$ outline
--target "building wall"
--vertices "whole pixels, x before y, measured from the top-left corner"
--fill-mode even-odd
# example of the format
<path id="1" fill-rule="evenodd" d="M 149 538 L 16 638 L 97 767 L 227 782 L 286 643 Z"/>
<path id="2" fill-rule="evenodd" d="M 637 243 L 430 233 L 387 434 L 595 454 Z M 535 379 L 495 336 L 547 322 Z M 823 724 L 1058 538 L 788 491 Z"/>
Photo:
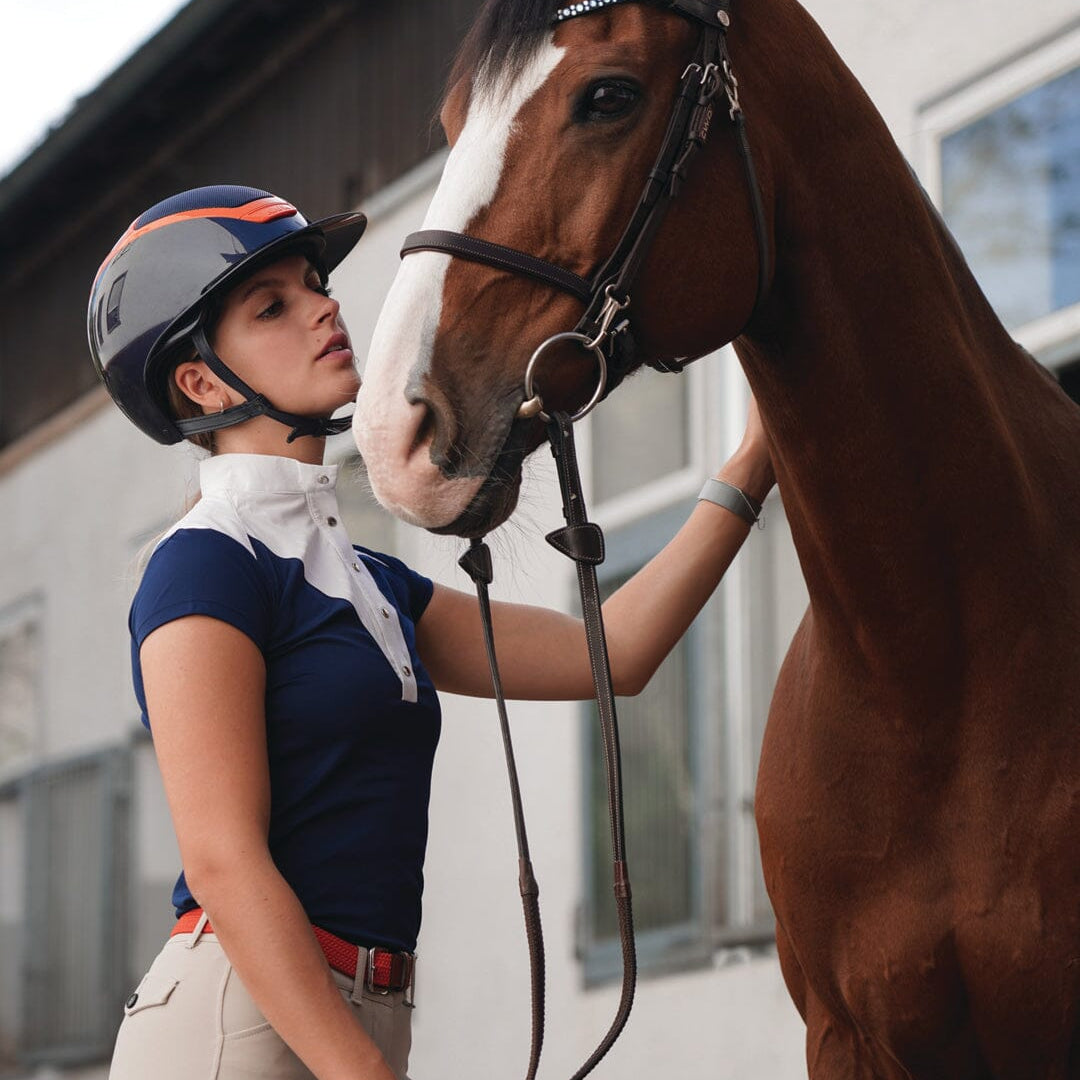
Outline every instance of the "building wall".
<path id="1" fill-rule="evenodd" d="M 148 963 L 170 924 L 168 895 L 177 866 L 175 845 L 150 748 L 139 736 L 130 682 L 126 616 L 139 548 L 181 513 L 194 488 L 194 452 L 151 445 L 95 392 L 76 406 L 67 428 L 33 454 L 16 444 L 0 455 L 0 617 L 31 602 L 41 617 L 39 721 L 30 744 L 0 763 L 0 1062 L 18 1019 L 20 926 L 25 917 L 22 831 L 13 783 L 31 765 L 113 744 L 133 747 L 133 826 L 129 969 L 133 980 Z M 507 787 L 492 705 L 448 696 L 434 784 L 412 1073 L 419 1076 L 503 1075 L 525 1065 L 529 1037 L 528 978 Z M 599 1074 L 628 1077 L 676 1075 L 783 1080 L 804 1075 L 802 1029 L 769 947 L 737 945 L 716 950 L 708 964 L 643 979 L 631 1023 Z M 1027 7 L 1021 24 L 1003 0 L 942 0 L 901 5 L 871 1 L 813 0 L 810 8 L 884 114 L 905 153 L 921 168 L 920 106 L 1064 26 L 1076 10 L 1068 0 L 1038 0 Z M 511 713 L 548 946 L 548 1045 L 545 1072 L 571 1072 L 598 1041 L 614 1011 L 618 988 L 609 983 L 585 989 L 577 929 L 583 892 L 582 716 L 577 706 L 514 703 Z M 419 225 L 442 159 L 436 158 L 368 200 L 373 222 L 361 247 L 339 268 L 334 282 L 361 357 L 396 265 L 400 238 Z M 570 567 L 538 538 L 560 522 L 554 474 L 541 452 L 530 465 L 521 516 L 495 536 L 496 596 L 572 608 Z M 765 651 L 778 657 L 798 618 L 804 593 L 779 506 L 768 531 L 749 540 L 758 547 L 732 569 L 721 597 L 728 625 L 750 632 L 757 625 L 743 616 L 755 607 L 753 559 L 763 560 L 775 594 Z M 675 503 L 721 460 L 739 434 L 746 400 L 736 363 L 724 352 L 688 374 L 708 407 L 695 430 L 692 462 L 696 480 L 675 479 L 654 498 Z M 461 589 L 468 585 L 455 565 L 462 544 L 389 522 L 370 507 L 358 519 L 417 568 Z M 726 644 L 728 693 L 760 708 L 762 672 L 749 670 L 749 641 L 741 638 Z M 347 459 L 350 445 L 346 435 L 333 442 L 332 457 Z M 73 1074 L 99 1080 L 104 1066 Z M 753 101 L 743 102 L 753 126 Z"/>

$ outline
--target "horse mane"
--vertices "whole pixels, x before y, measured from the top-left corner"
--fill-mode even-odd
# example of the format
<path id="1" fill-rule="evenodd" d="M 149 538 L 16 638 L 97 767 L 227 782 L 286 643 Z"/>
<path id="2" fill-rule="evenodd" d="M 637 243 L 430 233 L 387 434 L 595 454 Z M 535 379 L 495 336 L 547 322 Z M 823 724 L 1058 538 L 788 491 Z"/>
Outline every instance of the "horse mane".
<path id="1" fill-rule="evenodd" d="M 566 0 L 486 0 L 457 54 L 447 88 L 455 86 L 460 80 L 471 76 L 477 89 L 489 89 L 504 72 L 514 77 L 522 71 L 553 22 L 555 12 L 564 4 Z"/>

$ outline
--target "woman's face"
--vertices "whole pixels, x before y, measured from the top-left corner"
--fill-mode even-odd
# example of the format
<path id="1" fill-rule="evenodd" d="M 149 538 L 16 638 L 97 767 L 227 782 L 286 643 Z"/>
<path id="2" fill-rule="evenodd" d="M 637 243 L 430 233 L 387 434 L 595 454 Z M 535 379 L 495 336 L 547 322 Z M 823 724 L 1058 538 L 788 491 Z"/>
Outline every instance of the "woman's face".
<path id="1" fill-rule="evenodd" d="M 247 278 L 227 295 L 213 335 L 213 346 L 220 357 L 240 378 L 279 409 L 305 416 L 327 415 L 356 396 L 359 385 L 349 338 L 340 316 L 340 306 L 323 287 L 318 272 L 304 255 L 285 256 Z"/>

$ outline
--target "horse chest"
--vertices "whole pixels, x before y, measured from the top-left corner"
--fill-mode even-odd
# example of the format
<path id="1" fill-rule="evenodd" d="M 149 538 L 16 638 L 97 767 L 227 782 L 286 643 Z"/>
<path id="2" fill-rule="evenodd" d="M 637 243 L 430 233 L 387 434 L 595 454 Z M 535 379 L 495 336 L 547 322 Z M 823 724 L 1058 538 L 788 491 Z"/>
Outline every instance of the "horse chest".
<path id="1" fill-rule="evenodd" d="M 1080 833 L 1080 783 L 1061 767 L 1062 739 L 1055 753 L 1026 752 L 1007 722 L 998 723 L 990 702 L 978 701 L 979 739 L 965 741 L 958 717 L 926 714 L 921 728 L 861 690 L 822 678 L 821 662 L 797 640 L 778 685 L 761 757 L 756 805 L 765 879 L 777 915 L 780 955 L 789 988 L 807 1023 L 812 1079 L 953 1077 L 1074 1076 L 1064 1070 L 1080 1009 L 1080 887 L 1074 838 Z M 1041 1072 L 1014 1057 L 1014 1047 L 1036 1045 L 1046 1054 Z M 1008 718 L 1016 709 L 998 693 L 992 700 Z"/>

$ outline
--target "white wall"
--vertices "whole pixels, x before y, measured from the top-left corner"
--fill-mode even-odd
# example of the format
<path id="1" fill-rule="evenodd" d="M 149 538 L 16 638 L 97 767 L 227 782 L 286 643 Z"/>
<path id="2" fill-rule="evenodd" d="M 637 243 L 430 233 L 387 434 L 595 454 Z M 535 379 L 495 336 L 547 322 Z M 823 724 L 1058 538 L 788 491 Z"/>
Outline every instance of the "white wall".
<path id="1" fill-rule="evenodd" d="M 191 490 L 192 456 L 187 450 L 154 446 L 108 406 L 14 468 L 0 464 L 0 611 L 35 592 L 44 599 L 43 722 L 36 753 L 47 758 L 127 739 L 137 717 L 130 685 L 126 613 L 134 582 L 132 562 L 138 543 L 179 515 Z M 508 796 L 493 707 L 448 697 L 433 792 L 425 922 L 422 938 L 413 1073 L 422 1078 L 506 1075 L 524 1067 L 529 1039 L 528 978 Z M 1075 0 L 1033 0 L 1022 10 L 1001 0 L 811 0 L 810 8 L 886 117 L 902 148 L 917 165 L 918 106 L 1065 24 L 1076 13 Z M 599 1075 L 630 1077 L 665 1075 L 770 1080 L 804 1075 L 801 1025 L 771 956 L 752 958 L 724 953 L 714 969 L 643 980 L 630 1026 Z M 574 924 L 582 892 L 580 754 L 577 711 L 571 706 L 514 704 L 511 712 L 544 914 L 549 968 L 547 1075 L 569 1072 L 590 1052 L 614 1010 L 616 989 L 582 990 L 581 968 L 574 956 Z M 543 452 L 531 466 L 520 518 L 493 538 L 497 596 L 569 606 L 570 570 L 538 537 L 561 522 L 553 473 Z M 371 202 L 374 220 L 363 243 L 334 276 L 360 356 L 382 297 L 396 269 L 399 240 L 420 223 L 436 170 L 429 167 Z M 137 916 L 132 931 L 141 964 L 168 920 L 167 890 L 175 867 L 175 848 L 152 762 L 140 751 L 137 770 Z M 412 565 L 462 589 L 468 584 L 454 565 L 462 545 L 398 526 L 399 551 Z M 18 915 L 18 852 L 12 816 L 0 815 L 0 934 Z M 3 934 L 0 1023 L 8 1012 L 12 958 Z M 709 452 L 731 437 L 730 417 Z M 736 17 L 753 17 L 750 3 L 736 5 Z M 750 124 L 754 124 L 754 101 L 743 100 Z"/>

